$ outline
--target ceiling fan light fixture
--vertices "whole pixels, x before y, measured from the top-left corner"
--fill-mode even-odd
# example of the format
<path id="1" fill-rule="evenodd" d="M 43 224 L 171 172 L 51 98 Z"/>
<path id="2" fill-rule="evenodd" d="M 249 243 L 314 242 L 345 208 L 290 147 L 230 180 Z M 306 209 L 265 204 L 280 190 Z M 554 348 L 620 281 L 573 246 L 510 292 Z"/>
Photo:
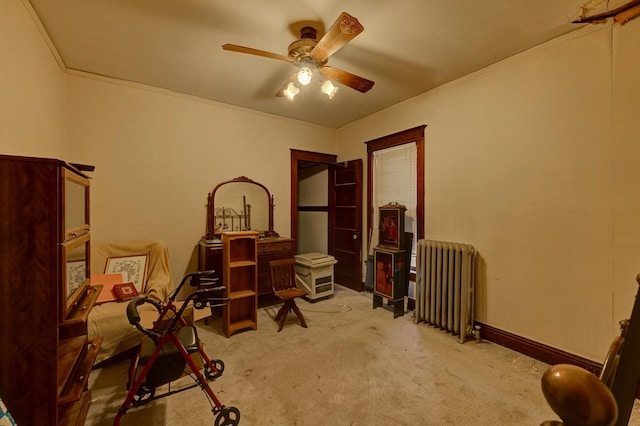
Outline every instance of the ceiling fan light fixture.
<path id="1" fill-rule="evenodd" d="M 340 87 L 334 86 L 330 80 L 325 80 L 321 87 L 321 91 L 329 97 L 329 99 L 332 99 L 334 95 L 335 95 L 339 88 Z"/>
<path id="2" fill-rule="evenodd" d="M 285 90 L 283 92 L 286 97 L 291 101 L 293 101 L 296 95 L 298 94 L 300 90 L 294 83 L 295 82 L 290 82 L 287 86 Z"/>
<path id="3" fill-rule="evenodd" d="M 311 81 L 313 77 L 313 74 L 311 68 L 304 66 L 302 67 L 301 67 L 297 74 L 297 81 L 303 86 L 307 86 Z"/>
<path id="4" fill-rule="evenodd" d="M 323 28 L 323 23 L 304 23 L 300 31 L 300 38 L 289 45 L 286 56 L 271 52 L 233 44 L 226 44 L 222 45 L 222 50 L 254 55 L 286 62 L 295 66 L 297 71 L 290 78 L 276 93 L 276 97 L 287 97 L 290 101 L 301 91 L 313 81 L 315 86 L 320 86 L 323 93 L 332 99 L 338 88 L 332 81 L 339 81 L 340 85 L 364 93 L 370 90 L 375 82 L 346 71 L 326 65 L 330 56 L 342 48 L 364 30 L 358 19 L 343 11 L 328 30 L 317 40 L 318 31 L 315 24 Z M 331 83 L 325 80 L 332 79 Z M 290 28 L 299 24 L 295 23 Z"/>

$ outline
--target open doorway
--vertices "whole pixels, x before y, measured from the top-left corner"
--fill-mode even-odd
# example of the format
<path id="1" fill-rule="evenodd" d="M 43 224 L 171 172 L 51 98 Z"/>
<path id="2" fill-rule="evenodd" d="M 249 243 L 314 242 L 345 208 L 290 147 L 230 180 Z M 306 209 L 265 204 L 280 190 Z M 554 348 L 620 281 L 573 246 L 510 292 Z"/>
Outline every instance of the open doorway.
<path id="1" fill-rule="evenodd" d="M 334 278 L 335 282 L 357 291 L 363 291 L 364 287 L 362 279 L 362 238 L 362 159 L 338 163 L 336 155 L 296 150 L 291 149 L 291 235 L 296 241 L 296 253 L 315 252 L 327 253 L 337 260 L 334 270 Z"/>

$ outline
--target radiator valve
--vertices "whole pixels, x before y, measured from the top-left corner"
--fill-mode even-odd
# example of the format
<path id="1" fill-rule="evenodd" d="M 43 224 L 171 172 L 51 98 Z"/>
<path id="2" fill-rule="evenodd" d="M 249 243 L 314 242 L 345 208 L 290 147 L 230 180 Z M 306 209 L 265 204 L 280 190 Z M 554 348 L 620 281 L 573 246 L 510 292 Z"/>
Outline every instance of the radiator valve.
<path id="1" fill-rule="evenodd" d="M 481 343 L 481 339 L 480 328 L 482 328 L 478 325 L 475 325 L 472 333 L 475 339 L 476 343 Z"/>

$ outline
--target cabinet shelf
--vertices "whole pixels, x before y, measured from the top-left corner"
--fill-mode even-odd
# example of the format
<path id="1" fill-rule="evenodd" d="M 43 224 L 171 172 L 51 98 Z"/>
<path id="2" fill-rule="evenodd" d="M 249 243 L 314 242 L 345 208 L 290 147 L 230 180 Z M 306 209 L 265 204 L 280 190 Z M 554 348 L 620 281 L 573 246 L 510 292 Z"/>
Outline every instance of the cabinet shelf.
<path id="1" fill-rule="evenodd" d="M 103 287 L 102 285 L 98 285 L 94 286 L 89 286 L 83 299 L 81 299 L 79 304 L 65 320 L 59 325 L 63 327 L 67 325 L 79 322 L 86 322 L 90 312 L 94 305 Z"/>
<path id="2" fill-rule="evenodd" d="M 91 393 L 89 389 L 88 391 L 83 392 L 79 399 L 74 402 L 62 405 L 61 404 L 58 410 L 58 424 L 63 425 L 82 425 L 87 415 L 91 398 Z"/>
<path id="3" fill-rule="evenodd" d="M 256 261 L 247 260 L 243 260 L 241 261 L 236 261 L 230 263 L 229 268 L 233 269 L 234 268 L 242 268 L 248 266 L 252 266 L 256 265 Z"/>
<path id="4" fill-rule="evenodd" d="M 102 285 L 98 285 L 94 286 L 89 286 L 83 299 L 81 299 L 79 304 L 59 326 L 60 332 L 60 340 L 71 336 L 75 336 L 83 334 L 87 334 L 87 327 L 88 317 L 91 310 L 95 305 L 97 299 L 103 287 Z"/>
<path id="5" fill-rule="evenodd" d="M 70 382 L 75 368 L 84 352 L 84 346 L 87 341 L 86 336 L 79 336 L 71 338 L 59 340 L 58 365 L 58 383 L 57 385 L 59 398 L 63 394 L 66 384 Z"/>
<path id="6" fill-rule="evenodd" d="M 102 336 L 87 342 L 86 343 L 82 352 L 82 356 L 74 369 L 74 373 L 68 383 L 68 385 L 58 400 L 58 404 L 61 405 L 79 400 L 87 387 L 87 383 L 89 375 L 103 340 Z"/>
<path id="7" fill-rule="evenodd" d="M 250 297 L 254 297 L 256 296 L 256 292 L 251 290 L 240 290 L 242 291 L 237 291 L 229 292 L 229 296 L 228 297 L 233 300 L 238 299 L 240 299 Z"/>

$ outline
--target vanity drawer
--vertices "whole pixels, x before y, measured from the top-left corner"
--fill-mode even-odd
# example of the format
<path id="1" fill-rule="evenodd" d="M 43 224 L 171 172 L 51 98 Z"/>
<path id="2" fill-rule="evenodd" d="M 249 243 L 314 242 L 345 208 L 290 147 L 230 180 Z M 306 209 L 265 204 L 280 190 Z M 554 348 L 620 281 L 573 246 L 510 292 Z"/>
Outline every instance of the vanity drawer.
<path id="1" fill-rule="evenodd" d="M 258 241 L 258 254 L 275 253 L 291 253 L 293 257 L 293 240 L 289 241 Z"/>

